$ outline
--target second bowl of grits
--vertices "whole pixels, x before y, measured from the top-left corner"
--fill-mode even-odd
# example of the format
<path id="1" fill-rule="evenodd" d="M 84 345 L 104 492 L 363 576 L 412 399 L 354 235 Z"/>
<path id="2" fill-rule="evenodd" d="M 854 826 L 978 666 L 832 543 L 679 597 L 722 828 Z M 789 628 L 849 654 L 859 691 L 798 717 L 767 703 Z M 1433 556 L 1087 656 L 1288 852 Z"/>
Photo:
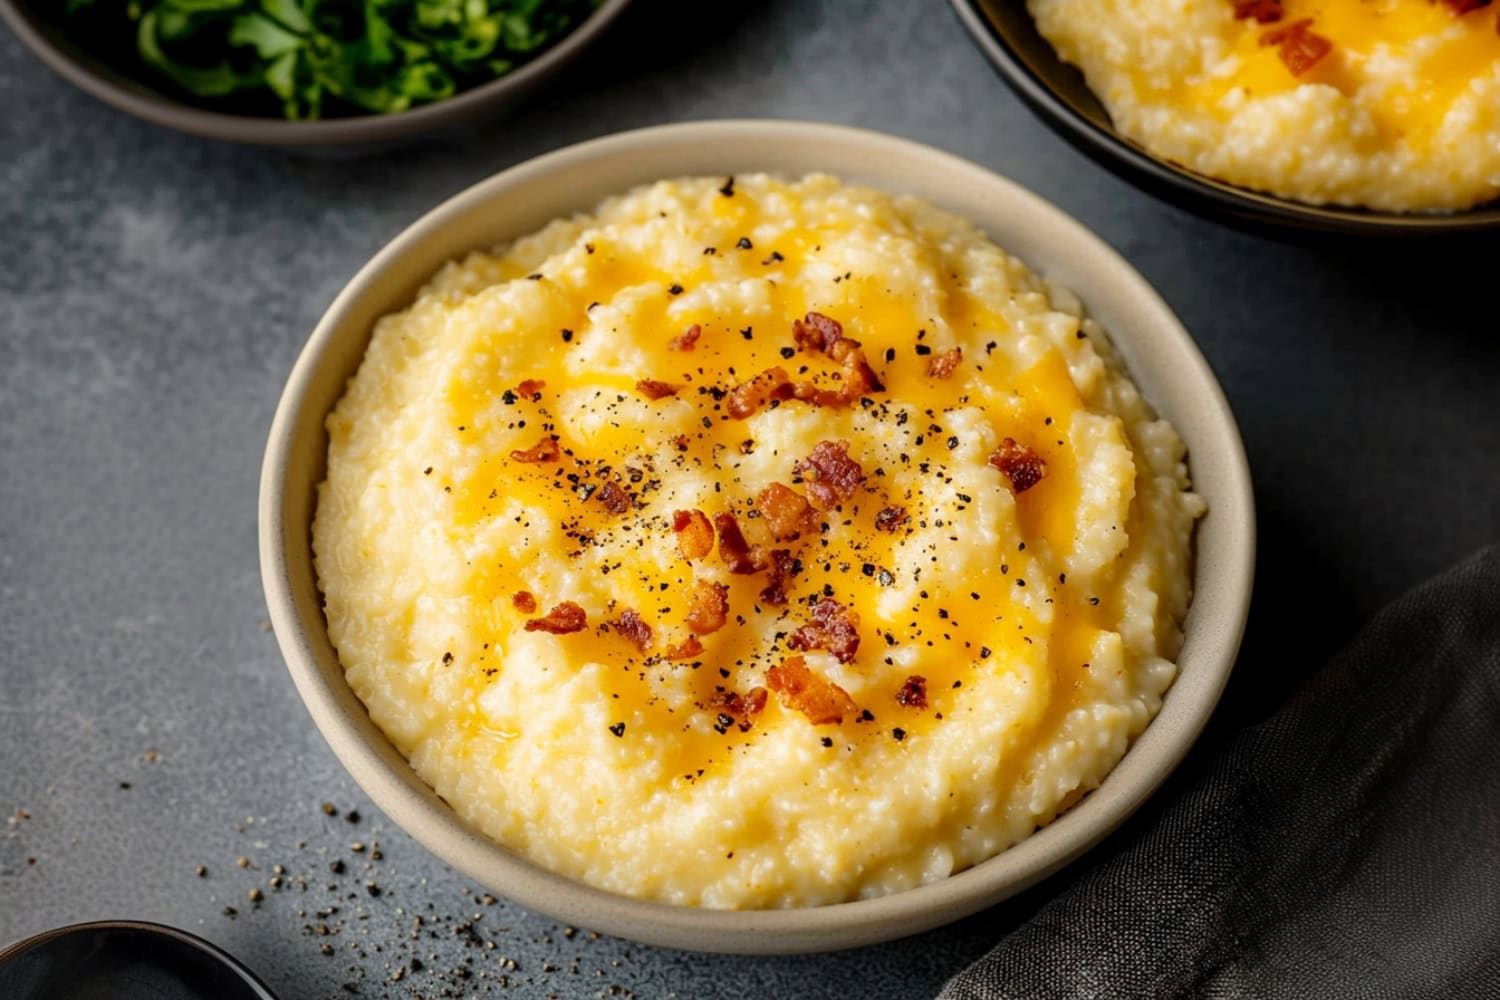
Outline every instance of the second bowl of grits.
<path id="1" fill-rule="evenodd" d="M 950 920 L 1030 884 L 1090 845 L 1136 807 L 1192 743 L 1228 674 L 1246 611 L 1253 525 L 1242 449 L 1212 376 L 1170 313 L 1123 262 L 1055 210 L 972 165 L 892 138 L 796 123 L 709 123 L 636 132 L 574 148 L 508 171 L 436 210 L 375 259 L 331 308 L 294 372 L 268 447 L 262 499 L 263 560 L 273 617 L 295 679 L 322 731 L 378 805 L 443 858 L 518 901 L 575 922 L 655 943 L 730 951 L 808 950 L 875 941 Z"/>
<path id="2" fill-rule="evenodd" d="M 1196 0 L 1168 5 L 1134 0 L 1105 6 L 1065 0 L 1029 0 L 1024 4 L 953 0 L 961 19 L 1010 84 L 1059 131 L 1086 152 L 1145 188 L 1206 214 L 1281 228 L 1376 235 L 1424 235 L 1478 231 L 1500 223 L 1500 16 L 1491 5 L 1395 0 Z"/>

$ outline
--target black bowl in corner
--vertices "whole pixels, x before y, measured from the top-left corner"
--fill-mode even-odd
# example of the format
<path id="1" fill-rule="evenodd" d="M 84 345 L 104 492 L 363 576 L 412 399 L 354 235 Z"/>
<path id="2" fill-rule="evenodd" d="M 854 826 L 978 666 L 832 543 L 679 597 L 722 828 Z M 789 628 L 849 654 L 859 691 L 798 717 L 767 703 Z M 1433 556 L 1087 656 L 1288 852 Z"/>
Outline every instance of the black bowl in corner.
<path id="1" fill-rule="evenodd" d="M 211 943 L 179 929 L 140 921 L 103 921 L 58 928 L 0 949 L 0 995 L 9 1000 L 141 1000 L 276 1000 L 267 987 L 246 967 Z"/>
<path id="2" fill-rule="evenodd" d="M 1023 0 L 950 0 L 957 16 L 1002 78 L 1037 115 L 1067 141 L 1115 174 L 1159 198 L 1207 218 L 1285 239 L 1312 236 L 1407 238 L 1471 235 L 1500 229 L 1500 201 L 1447 215 L 1401 214 L 1335 206 L 1315 206 L 1252 191 L 1218 181 L 1154 156 L 1120 135 L 1076 68 L 1064 62 L 1038 33 Z"/>

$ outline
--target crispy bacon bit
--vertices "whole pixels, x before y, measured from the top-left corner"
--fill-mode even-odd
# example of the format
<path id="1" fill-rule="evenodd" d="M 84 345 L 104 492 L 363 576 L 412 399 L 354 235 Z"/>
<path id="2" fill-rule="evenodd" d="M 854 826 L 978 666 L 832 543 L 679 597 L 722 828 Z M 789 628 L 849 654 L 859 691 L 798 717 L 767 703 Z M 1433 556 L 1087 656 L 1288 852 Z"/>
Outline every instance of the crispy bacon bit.
<path id="1" fill-rule="evenodd" d="M 621 514 L 627 512 L 632 507 L 632 498 L 630 493 L 615 482 L 611 481 L 606 483 L 597 491 L 596 496 L 603 505 L 612 513 Z"/>
<path id="2" fill-rule="evenodd" d="M 1013 493 L 1019 495 L 1036 485 L 1046 474 L 1046 462 L 1029 447 L 1018 444 L 1013 438 L 1005 437 L 999 449 L 990 455 L 987 463 L 998 470 L 1009 479 Z"/>
<path id="3" fill-rule="evenodd" d="M 962 349 L 957 346 L 939 355 L 932 356 L 928 363 L 928 376 L 938 378 L 948 378 L 962 361 Z"/>
<path id="4" fill-rule="evenodd" d="M 525 463 L 538 463 L 555 462 L 560 458 L 561 452 L 556 435 L 544 435 L 533 448 L 522 450 L 511 450 L 510 455 L 512 460 Z"/>
<path id="5" fill-rule="evenodd" d="M 688 610 L 684 620 L 690 631 L 699 636 L 711 634 L 723 627 L 728 617 L 728 588 L 722 584 L 705 581 L 696 581 L 688 594 Z"/>
<path id="6" fill-rule="evenodd" d="M 753 727 L 754 719 L 764 708 L 767 701 L 767 690 L 762 687 L 754 687 L 743 696 L 733 691 L 716 691 L 708 700 L 708 707 L 733 718 L 729 721 L 736 723 L 741 732 L 747 732 Z M 722 716 L 718 721 L 723 724 L 722 729 L 728 726 Z"/>
<path id="7" fill-rule="evenodd" d="M 701 334 L 701 325 L 695 323 L 690 326 L 681 334 L 673 338 L 668 344 L 671 349 L 683 351 L 692 351 Z"/>
<path id="8" fill-rule="evenodd" d="M 844 367 L 843 387 L 839 393 L 842 403 L 851 404 L 872 393 L 884 391 L 884 386 L 873 369 L 867 362 L 862 351 L 858 351 Z M 843 341 L 847 344 L 858 344 L 853 341 Z"/>
<path id="9" fill-rule="evenodd" d="M 676 535 L 679 551 L 683 558 L 690 562 L 704 558 L 712 551 L 714 542 L 714 531 L 706 515 L 700 510 L 694 509 L 690 511 L 676 511 L 673 516 L 672 529 Z"/>
<path id="10" fill-rule="evenodd" d="M 587 625 L 587 615 L 582 607 L 572 601 L 563 601 L 550 609 L 545 617 L 526 621 L 524 628 L 527 632 L 540 631 L 556 635 L 573 633 L 583 630 Z"/>
<path id="11" fill-rule="evenodd" d="M 892 506 L 883 509 L 876 514 L 875 521 L 876 530 L 893 533 L 911 520 L 904 507 Z"/>
<path id="12" fill-rule="evenodd" d="M 670 645 L 663 652 L 664 659 L 671 661 L 678 661 L 691 659 L 700 655 L 704 648 L 700 640 L 695 636 L 690 636 L 681 643 Z"/>
<path id="13" fill-rule="evenodd" d="M 866 359 L 859 341 L 844 337 L 841 324 L 821 313 L 809 312 L 804 319 L 793 321 L 793 339 L 799 349 L 826 355 L 843 369 L 842 387 L 838 390 L 819 389 L 811 382 L 798 383 L 795 398 L 821 406 L 846 406 L 871 393 L 885 390 L 883 384 Z"/>
<path id="14" fill-rule="evenodd" d="M 1327 39 L 1309 30 L 1312 19 L 1302 19 L 1265 32 L 1260 39 L 1260 45 L 1275 45 L 1279 47 L 1278 54 L 1293 75 L 1299 76 L 1311 69 L 1332 50 L 1332 43 Z"/>
<path id="15" fill-rule="evenodd" d="M 822 441 L 815 446 L 807 459 L 797 462 L 793 472 L 803 477 L 811 504 L 821 510 L 832 509 L 851 497 L 864 478 L 860 464 L 847 456 L 848 441 Z"/>
<path id="16" fill-rule="evenodd" d="M 910 675 L 896 694 L 896 700 L 901 706 L 923 709 L 927 708 L 926 679 L 920 675 Z"/>
<path id="17" fill-rule="evenodd" d="M 717 709 L 722 709 L 733 713 L 740 707 L 741 697 L 737 692 L 730 690 L 717 690 L 708 698 L 707 707 Z"/>
<path id="18" fill-rule="evenodd" d="M 614 629 L 633 643 L 643 652 L 649 648 L 653 639 L 653 630 L 636 611 L 627 609 L 620 614 L 613 622 Z"/>
<path id="19" fill-rule="evenodd" d="M 773 483 L 758 494 L 755 504 L 769 528 L 774 539 L 779 542 L 794 540 L 804 533 L 811 533 L 817 530 L 819 518 L 806 499 L 799 493 L 780 483 Z"/>
<path id="20" fill-rule="evenodd" d="M 845 369 L 846 382 L 853 380 L 867 387 L 867 391 L 883 391 L 884 386 L 866 361 L 861 342 L 848 338 L 840 338 L 831 345 L 827 352 L 829 357 Z M 852 392 L 846 384 L 845 394 Z"/>
<path id="21" fill-rule="evenodd" d="M 849 663 L 854 657 L 860 641 L 858 631 L 859 615 L 830 597 L 819 601 L 810 608 L 812 620 L 791 634 L 787 641 L 788 647 L 794 650 L 825 650 L 837 658 L 841 663 Z"/>
<path id="22" fill-rule="evenodd" d="M 767 584 L 759 594 L 759 599 L 764 603 L 771 606 L 785 606 L 788 602 L 788 596 L 786 592 L 786 586 L 796 571 L 797 563 L 788 549 L 774 549 L 769 554 L 769 571 Z"/>
<path id="23" fill-rule="evenodd" d="M 842 722 L 845 715 L 855 715 L 859 708 L 844 689 L 809 670 L 803 657 L 795 656 L 767 670 L 767 684 L 785 706 L 803 713 L 813 725 L 837 724 Z"/>
<path id="24" fill-rule="evenodd" d="M 737 419 L 745 419 L 757 412 L 761 407 L 773 400 L 787 400 L 794 396 L 794 388 L 786 372 L 781 367 L 771 367 L 729 391 L 727 408 L 729 415 Z"/>
<path id="25" fill-rule="evenodd" d="M 1278 22 L 1284 15 L 1283 0 L 1232 0 L 1235 18 L 1241 20 L 1252 18 L 1262 24 Z"/>
<path id="26" fill-rule="evenodd" d="M 841 390 L 821 388 L 812 381 L 804 381 L 795 384 L 793 391 L 793 398 L 810 404 L 816 407 L 826 407 L 835 408 L 846 404 L 846 400 Z"/>
<path id="27" fill-rule="evenodd" d="M 535 400 L 540 394 L 540 390 L 545 387 L 546 383 L 544 380 L 527 379 L 518 384 L 516 388 L 517 394 L 523 397 Z"/>
<path id="28" fill-rule="evenodd" d="M 514 608 L 524 614 L 531 614 L 535 612 L 537 607 L 536 598 L 528 591 L 522 590 L 515 593 L 512 597 L 512 603 Z"/>
<path id="29" fill-rule="evenodd" d="M 803 320 L 793 320 L 793 341 L 799 349 L 827 354 L 843 336 L 842 326 L 839 322 L 825 315 L 815 312 L 808 312 Z"/>
<path id="30" fill-rule="evenodd" d="M 731 574 L 746 575 L 755 573 L 765 568 L 766 563 L 760 553 L 753 550 L 744 537 L 736 518 L 732 513 L 722 512 L 713 516 L 713 523 L 718 532 L 720 556 Z"/>
<path id="31" fill-rule="evenodd" d="M 649 379 L 641 379 L 636 384 L 637 391 L 650 400 L 654 401 L 673 396 L 679 391 L 679 387 L 670 383 Z"/>

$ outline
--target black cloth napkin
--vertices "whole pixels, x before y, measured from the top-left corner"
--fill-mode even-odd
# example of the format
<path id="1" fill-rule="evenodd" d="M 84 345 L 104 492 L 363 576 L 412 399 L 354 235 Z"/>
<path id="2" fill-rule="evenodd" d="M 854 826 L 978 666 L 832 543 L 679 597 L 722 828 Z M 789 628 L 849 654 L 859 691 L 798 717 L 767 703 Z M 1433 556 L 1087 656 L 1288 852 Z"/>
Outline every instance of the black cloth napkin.
<path id="1" fill-rule="evenodd" d="M 1273 716 L 1238 734 L 1189 776 L 1120 846 L 943 988 L 944 1000 L 1113 997 L 1500 998 L 1500 547 L 1478 554 L 1387 607 Z M 1295 656 L 1296 630 L 1287 628 L 1286 656 Z M 1236 673 L 1255 672 L 1256 663 L 1240 661 Z"/>

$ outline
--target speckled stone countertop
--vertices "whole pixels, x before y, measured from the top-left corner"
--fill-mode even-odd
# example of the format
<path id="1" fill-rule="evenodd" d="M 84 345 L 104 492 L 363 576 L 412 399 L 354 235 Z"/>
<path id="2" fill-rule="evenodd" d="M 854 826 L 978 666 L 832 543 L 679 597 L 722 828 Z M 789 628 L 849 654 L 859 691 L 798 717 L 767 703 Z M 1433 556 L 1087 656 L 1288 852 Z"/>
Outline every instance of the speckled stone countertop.
<path id="1" fill-rule="evenodd" d="M 1053 138 L 998 82 L 944 4 L 782 1 L 727 5 L 640 1 L 569 83 L 512 120 L 365 158 L 308 158 L 214 144 L 146 126 L 100 105 L 54 76 L 0 33 L 0 498 L 0 945 L 59 924 L 118 916 L 166 922 L 207 937 L 242 958 L 284 997 L 534 996 L 909 997 L 928 995 L 1070 878 L 1069 872 L 998 909 L 908 941 L 834 955 L 752 959 L 675 953 L 596 936 L 497 901 L 428 855 L 367 804 L 309 723 L 268 630 L 257 565 L 255 499 L 261 450 L 282 383 L 308 332 L 341 285 L 388 239 L 436 202 L 503 167 L 574 141 L 634 126 L 707 117 L 790 117 L 862 125 L 932 143 L 995 169 L 1055 201 L 1124 252 L 1177 310 L 1219 374 L 1239 417 L 1256 478 L 1262 537 L 1256 603 L 1240 668 L 1205 743 L 1266 711 L 1381 603 L 1487 541 L 1500 528 L 1500 347 L 1492 295 L 1493 253 L 1377 245 L 1307 248 L 1278 244 L 1186 216 L 1120 183 Z"/>

